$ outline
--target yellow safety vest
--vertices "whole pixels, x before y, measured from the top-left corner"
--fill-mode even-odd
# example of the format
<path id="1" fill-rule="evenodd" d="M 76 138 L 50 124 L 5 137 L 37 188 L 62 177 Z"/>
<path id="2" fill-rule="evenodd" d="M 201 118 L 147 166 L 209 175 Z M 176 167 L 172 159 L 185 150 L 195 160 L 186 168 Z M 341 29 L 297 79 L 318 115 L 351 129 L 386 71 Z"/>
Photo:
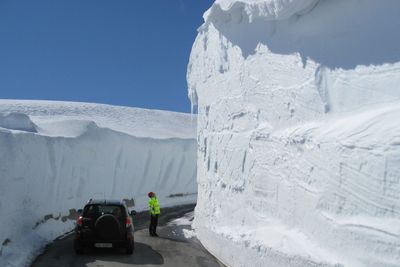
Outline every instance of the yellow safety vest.
<path id="1" fill-rule="evenodd" d="M 152 215 L 156 215 L 160 214 L 160 206 L 158 201 L 156 197 L 151 197 L 149 201 L 149 206 L 150 214 Z"/>

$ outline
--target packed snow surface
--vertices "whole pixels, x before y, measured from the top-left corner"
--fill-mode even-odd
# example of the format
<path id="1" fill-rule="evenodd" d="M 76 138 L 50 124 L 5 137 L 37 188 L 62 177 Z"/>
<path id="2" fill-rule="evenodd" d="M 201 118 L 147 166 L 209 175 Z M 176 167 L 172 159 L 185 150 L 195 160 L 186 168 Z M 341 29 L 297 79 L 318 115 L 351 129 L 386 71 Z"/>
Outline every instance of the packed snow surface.
<path id="1" fill-rule="evenodd" d="M 196 117 L 188 114 L 95 104 L 81 103 L 34 101 L 0 100 L 0 266 L 26 266 L 47 242 L 73 229 L 77 209 L 82 208 L 89 198 L 125 199 L 131 209 L 142 210 L 147 208 L 147 192 L 155 191 L 162 207 L 183 204 L 195 203 L 197 196 L 196 171 L 197 144 L 196 139 Z"/>
<path id="2" fill-rule="evenodd" d="M 399 266 L 400 260 L 400 86 L 400 0 L 319 0 L 259 0 L 239 1 L 217 0 L 204 15 L 205 23 L 201 26 L 193 47 L 187 72 L 189 95 L 193 104 L 198 106 L 198 174 L 199 193 L 194 226 L 199 239 L 210 251 L 229 266 Z"/>

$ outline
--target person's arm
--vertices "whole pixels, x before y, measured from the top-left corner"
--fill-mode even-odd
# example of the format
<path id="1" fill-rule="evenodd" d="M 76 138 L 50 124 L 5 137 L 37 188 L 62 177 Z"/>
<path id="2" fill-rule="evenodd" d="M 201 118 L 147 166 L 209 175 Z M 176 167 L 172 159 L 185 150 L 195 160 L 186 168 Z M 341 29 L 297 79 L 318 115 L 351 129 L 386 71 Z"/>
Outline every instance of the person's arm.
<path id="1" fill-rule="evenodd" d="M 149 201 L 149 211 L 151 216 L 153 213 L 154 208 L 154 204 L 151 198 Z"/>

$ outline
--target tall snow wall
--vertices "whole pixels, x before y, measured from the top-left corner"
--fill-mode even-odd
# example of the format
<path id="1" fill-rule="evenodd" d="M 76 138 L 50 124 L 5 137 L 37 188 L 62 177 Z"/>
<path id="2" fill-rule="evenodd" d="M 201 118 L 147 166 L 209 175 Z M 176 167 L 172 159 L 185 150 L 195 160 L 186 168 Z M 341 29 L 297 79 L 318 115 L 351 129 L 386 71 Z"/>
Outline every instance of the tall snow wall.
<path id="1" fill-rule="evenodd" d="M 205 22 L 200 28 L 191 53 L 187 76 L 190 97 L 193 104 L 198 106 L 198 199 L 195 216 L 195 225 L 199 239 L 209 250 L 229 266 L 399 266 L 400 260 L 400 37 L 400 1 L 392 0 L 286 0 L 258 0 L 238 1 L 217 0 L 204 16 Z"/>
<path id="2" fill-rule="evenodd" d="M 47 242 L 71 230 L 74 224 L 75 210 L 83 207 L 89 198 L 126 199 L 129 207 L 138 210 L 146 209 L 148 200 L 147 192 L 155 191 L 162 207 L 196 202 L 197 196 L 196 171 L 197 143 L 195 137 L 195 129 L 196 121 L 190 115 L 168 112 L 124 108 L 103 105 L 53 102 L 5 101 L 0 100 L 0 266 L 26 266 Z M 115 130 L 118 126 L 125 127 L 130 124 L 134 124 L 122 131 Z M 154 126 L 142 127 L 153 122 Z M 113 122 L 114 117 L 120 119 Z"/>

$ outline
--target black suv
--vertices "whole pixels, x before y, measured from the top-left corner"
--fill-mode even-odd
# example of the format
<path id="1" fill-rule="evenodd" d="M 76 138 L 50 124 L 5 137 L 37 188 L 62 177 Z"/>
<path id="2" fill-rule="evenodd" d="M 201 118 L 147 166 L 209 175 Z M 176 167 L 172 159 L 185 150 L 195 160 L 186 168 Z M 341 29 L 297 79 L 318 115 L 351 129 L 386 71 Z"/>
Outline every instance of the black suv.
<path id="1" fill-rule="evenodd" d="M 125 248 L 127 254 L 132 254 L 134 249 L 134 230 L 131 216 L 135 215 L 136 211 L 131 211 L 130 215 L 126 206 L 122 201 L 108 200 L 92 200 L 91 198 L 85 206 L 83 210 L 78 210 L 81 215 L 77 220 L 75 230 L 74 247 L 75 253 L 83 253 L 84 249 L 92 247 L 105 248 Z"/>

